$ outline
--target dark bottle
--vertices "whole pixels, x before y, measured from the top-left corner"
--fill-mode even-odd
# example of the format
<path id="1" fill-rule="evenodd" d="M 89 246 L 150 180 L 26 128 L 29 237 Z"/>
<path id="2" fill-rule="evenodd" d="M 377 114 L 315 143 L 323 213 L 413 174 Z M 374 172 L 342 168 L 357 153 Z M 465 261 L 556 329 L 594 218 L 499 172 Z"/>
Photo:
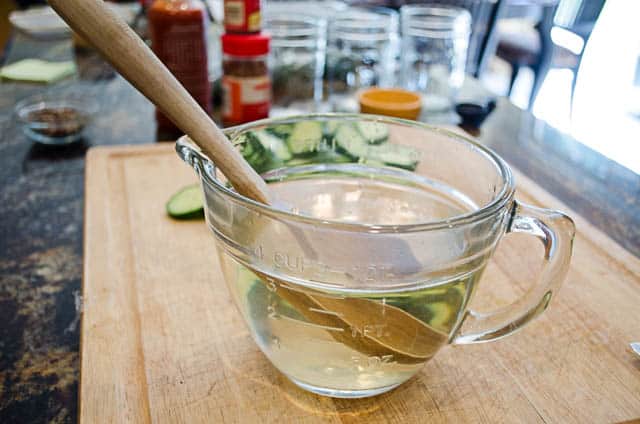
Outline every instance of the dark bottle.
<path id="1" fill-rule="evenodd" d="M 153 51 L 207 113 L 211 112 L 211 88 L 208 76 L 207 45 L 206 40 L 207 18 L 206 10 L 202 2 L 195 0 L 155 0 L 148 11 L 149 29 Z M 158 126 L 158 132 L 164 134 L 179 135 L 181 131 L 163 114 L 157 109 L 156 114 Z"/>

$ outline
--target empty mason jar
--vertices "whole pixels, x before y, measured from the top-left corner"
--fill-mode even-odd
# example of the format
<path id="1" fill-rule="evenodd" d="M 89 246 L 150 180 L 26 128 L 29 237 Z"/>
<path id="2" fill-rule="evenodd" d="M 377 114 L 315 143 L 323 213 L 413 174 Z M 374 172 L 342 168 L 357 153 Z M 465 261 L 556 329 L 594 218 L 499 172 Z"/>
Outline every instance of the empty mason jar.
<path id="1" fill-rule="evenodd" d="M 339 0 L 270 0 L 264 3 L 264 11 L 265 15 L 283 13 L 318 17 L 330 22 L 337 14 L 344 13 L 348 8 L 347 4 Z"/>
<path id="2" fill-rule="evenodd" d="M 423 111 L 444 111 L 452 106 L 456 95 L 464 80 L 465 68 L 470 32 L 471 17 L 468 11 L 459 8 L 406 5 L 400 9 L 402 40 L 401 71 L 403 86 L 407 89 L 423 93 Z"/>
<path id="3" fill-rule="evenodd" d="M 358 111 L 357 90 L 371 86 L 389 87 L 395 85 L 396 59 L 398 43 L 398 13 L 386 8 L 364 9 L 353 8 L 334 17 L 329 26 L 327 57 L 327 73 L 329 102 L 333 111 L 354 112 Z"/>
<path id="4" fill-rule="evenodd" d="M 274 106 L 288 106 L 297 101 L 312 101 L 316 106 L 323 100 L 323 77 L 326 53 L 326 21 L 316 16 L 307 16 L 297 13 L 280 11 L 266 14 L 265 19 L 265 27 L 271 38 L 272 102 Z"/>

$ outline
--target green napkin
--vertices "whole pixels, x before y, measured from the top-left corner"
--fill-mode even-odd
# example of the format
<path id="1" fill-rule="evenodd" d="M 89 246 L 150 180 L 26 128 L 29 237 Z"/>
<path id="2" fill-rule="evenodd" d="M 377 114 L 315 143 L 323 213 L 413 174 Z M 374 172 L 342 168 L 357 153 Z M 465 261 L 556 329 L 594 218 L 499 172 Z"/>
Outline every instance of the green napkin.
<path id="1" fill-rule="evenodd" d="M 52 83 L 75 73 L 76 68 L 73 61 L 57 62 L 52 62 L 36 59 L 25 59 L 6 66 L 0 70 L 0 78 L 9 79 L 19 81 L 46 83 Z"/>

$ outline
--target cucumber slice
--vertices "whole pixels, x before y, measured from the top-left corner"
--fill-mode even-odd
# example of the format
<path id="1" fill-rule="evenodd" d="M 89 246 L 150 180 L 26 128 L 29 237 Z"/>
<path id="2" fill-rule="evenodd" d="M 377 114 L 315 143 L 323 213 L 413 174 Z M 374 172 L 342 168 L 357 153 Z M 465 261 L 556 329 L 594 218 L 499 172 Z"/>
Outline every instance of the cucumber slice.
<path id="1" fill-rule="evenodd" d="M 286 146 L 282 140 L 271 140 L 276 137 L 263 131 L 249 131 L 234 139 L 234 144 L 239 147 L 244 158 L 256 172 L 261 173 L 281 166 L 283 160 L 277 157 L 276 153 L 285 157 L 291 157 Z"/>
<path id="2" fill-rule="evenodd" d="M 337 129 L 341 124 L 338 120 L 330 120 L 325 122 L 324 128 L 324 132 L 327 137 L 330 138 L 334 136 Z"/>
<path id="3" fill-rule="evenodd" d="M 360 132 L 356 130 L 354 126 L 350 124 L 344 124 L 339 126 L 335 133 L 335 138 L 336 147 L 341 150 L 346 154 L 356 159 L 366 156 L 369 146 L 365 139 Z"/>
<path id="4" fill-rule="evenodd" d="M 329 150 L 329 151 L 319 153 L 318 158 L 317 156 L 317 161 L 321 163 L 350 163 L 354 161 L 350 156 L 337 152 Z"/>
<path id="5" fill-rule="evenodd" d="M 354 161 L 351 157 L 337 152 L 329 151 L 325 151 L 321 152 L 318 152 L 318 154 L 312 156 L 300 157 L 296 157 L 286 162 L 286 166 L 300 166 L 313 164 L 332 163 L 349 163 Z"/>
<path id="6" fill-rule="evenodd" d="M 256 137 L 252 136 L 250 132 L 248 132 L 241 135 L 235 140 L 235 144 L 240 147 L 243 157 L 253 166 L 255 161 L 264 160 L 266 151 L 265 149 Z"/>
<path id="7" fill-rule="evenodd" d="M 451 321 L 455 318 L 454 316 L 454 312 L 451 306 L 444 302 L 435 302 L 426 305 L 431 313 L 431 317 L 429 321 L 429 324 L 436 329 L 447 330 Z"/>
<path id="8" fill-rule="evenodd" d="M 321 164 L 322 163 L 349 163 L 354 162 L 353 158 L 344 154 L 330 150 L 322 151 L 310 158 L 313 163 Z"/>
<path id="9" fill-rule="evenodd" d="M 285 139 L 289 137 L 289 136 L 293 130 L 294 125 L 292 124 L 279 124 L 266 128 L 266 130 L 276 136 L 280 137 L 281 139 Z"/>
<path id="10" fill-rule="evenodd" d="M 418 163 L 419 152 L 411 147 L 389 143 L 384 144 L 375 146 L 371 146 L 368 150 L 368 155 L 366 159 L 382 162 L 388 165 L 414 171 Z"/>
<path id="11" fill-rule="evenodd" d="M 387 166 L 387 164 L 381 161 L 376 160 L 368 158 L 364 158 L 360 159 L 359 163 L 365 164 L 371 166 L 378 167 L 382 167 Z"/>
<path id="12" fill-rule="evenodd" d="M 358 130 L 368 143 L 373 144 L 380 144 L 386 142 L 388 138 L 389 134 L 389 130 L 387 125 L 383 123 L 367 121 L 360 121 L 356 123 L 356 127 Z"/>
<path id="13" fill-rule="evenodd" d="M 244 133 L 234 140 L 234 144 L 239 147 L 241 152 L 243 156 L 247 160 L 252 157 L 257 153 L 262 153 L 264 150 L 261 145 L 259 145 L 253 137 L 250 137 L 248 133 Z"/>
<path id="14" fill-rule="evenodd" d="M 290 151 L 295 155 L 312 153 L 317 151 L 322 141 L 323 132 L 321 123 L 313 121 L 304 121 L 295 124 L 292 132 L 287 141 Z"/>
<path id="15" fill-rule="evenodd" d="M 352 125 L 344 124 L 337 129 L 335 137 L 336 147 L 348 155 L 359 160 L 363 163 L 384 164 L 390 166 L 398 167 L 414 171 L 418 163 L 419 152 L 414 149 L 406 146 L 388 143 L 377 145 L 372 145 L 368 143 L 363 135 Z"/>
<path id="16" fill-rule="evenodd" d="M 286 162 L 286 166 L 292 167 L 308 165 L 315 163 L 315 161 L 313 157 L 298 157 L 290 160 Z"/>
<path id="17" fill-rule="evenodd" d="M 292 158 L 292 154 L 291 153 L 283 140 L 276 136 L 264 130 L 254 131 L 250 133 L 253 137 L 255 137 L 262 146 L 267 151 L 273 154 L 278 160 L 286 161 Z"/>
<path id="18" fill-rule="evenodd" d="M 204 214 L 202 193 L 199 185 L 195 184 L 184 187 L 172 196 L 166 204 L 166 210 L 168 215 L 176 219 L 192 219 L 203 218 Z"/>

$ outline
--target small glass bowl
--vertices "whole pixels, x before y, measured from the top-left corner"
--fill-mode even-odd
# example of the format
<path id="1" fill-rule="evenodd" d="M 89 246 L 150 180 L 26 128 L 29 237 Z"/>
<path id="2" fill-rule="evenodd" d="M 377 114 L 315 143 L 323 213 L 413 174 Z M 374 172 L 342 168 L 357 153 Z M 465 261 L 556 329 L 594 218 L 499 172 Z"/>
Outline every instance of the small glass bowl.
<path id="1" fill-rule="evenodd" d="M 80 139 L 97 110 L 95 103 L 87 100 L 75 98 L 54 98 L 40 95 L 26 99 L 16 104 L 15 111 L 18 119 L 22 124 L 23 131 L 28 138 L 38 143 L 50 145 L 65 145 L 73 143 Z"/>

